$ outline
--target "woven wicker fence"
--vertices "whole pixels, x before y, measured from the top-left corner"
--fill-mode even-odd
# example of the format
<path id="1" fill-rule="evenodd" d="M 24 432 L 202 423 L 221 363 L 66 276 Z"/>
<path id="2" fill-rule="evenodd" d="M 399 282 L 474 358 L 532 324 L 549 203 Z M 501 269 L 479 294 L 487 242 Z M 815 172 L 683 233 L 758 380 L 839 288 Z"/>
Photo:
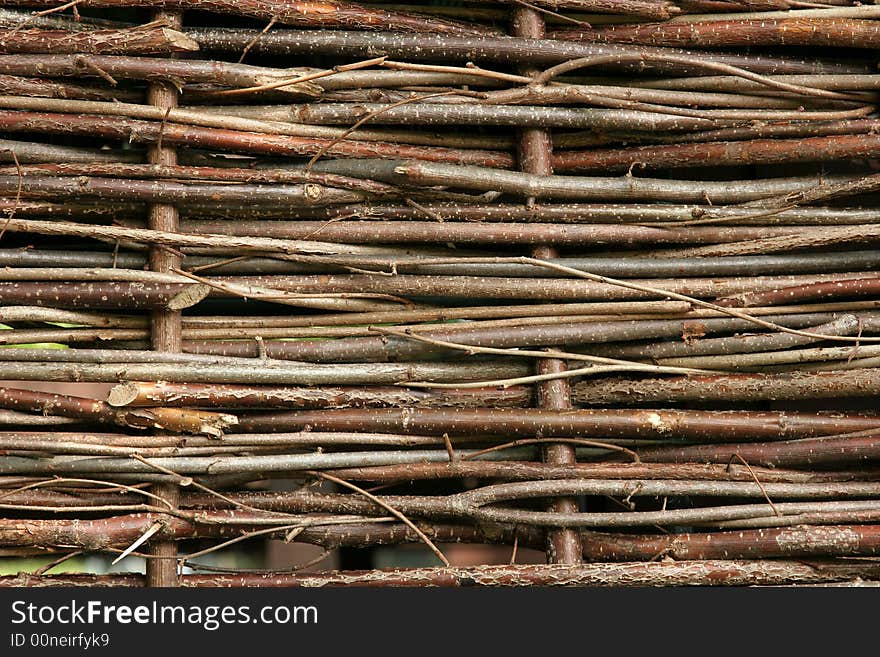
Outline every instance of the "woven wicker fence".
<path id="1" fill-rule="evenodd" d="M 42 568 L 0 578 L 0 585 L 250 586 L 383 585 L 738 585 L 840 583 L 879 579 L 880 458 L 880 264 L 876 166 L 879 7 L 840 0 L 564 0 L 374 3 L 213 0 L 15 0 L 0 11 L 0 344 L 0 555 L 44 559 Z M 251 570 L 211 566 L 209 554 L 262 554 L 268 541 L 319 546 L 319 558 Z M 93 553 L 145 558 L 146 573 L 75 573 L 76 558 Z M 422 567 L 379 567 L 377 547 L 387 555 L 423 554 Z"/>

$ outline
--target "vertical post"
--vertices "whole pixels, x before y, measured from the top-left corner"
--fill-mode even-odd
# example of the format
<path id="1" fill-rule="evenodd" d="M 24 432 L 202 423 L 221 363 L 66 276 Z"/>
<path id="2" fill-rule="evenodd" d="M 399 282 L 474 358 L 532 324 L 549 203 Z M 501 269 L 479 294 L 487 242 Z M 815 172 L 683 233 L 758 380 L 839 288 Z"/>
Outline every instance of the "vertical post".
<path id="1" fill-rule="evenodd" d="M 525 172 L 540 175 L 552 175 L 552 143 L 550 131 L 545 129 L 526 128 L 519 130 L 517 142 L 520 169 Z M 577 530 L 567 529 L 549 531 L 547 538 L 547 558 L 549 563 L 573 564 L 581 562 L 582 552 L 580 540 Z M 569 384 L 565 378 L 538 383 L 537 388 L 537 401 L 540 408 L 555 409 L 571 408 Z M 512 27 L 515 35 L 527 38 L 544 38 L 545 24 L 540 13 L 528 7 L 516 7 L 513 11 Z M 551 444 L 544 449 L 544 462 L 567 466 L 576 462 L 574 447 L 563 444 Z M 566 369 L 565 361 L 547 358 L 537 361 L 538 373 L 559 373 Z M 571 498 L 559 498 L 553 502 L 550 510 L 560 512 L 574 512 L 578 510 L 577 501 Z M 537 247 L 531 255 L 538 258 L 547 258 L 556 255 L 555 250 L 550 247 Z M 533 74 L 534 70 L 523 70 L 522 74 Z"/>
<path id="2" fill-rule="evenodd" d="M 176 554 L 177 546 L 175 541 L 157 541 L 151 545 L 151 554 L 165 558 L 147 560 L 147 587 L 172 587 L 178 585 Z M 154 351 L 181 352 L 182 333 L 181 328 L 181 312 L 160 309 L 153 311 L 151 319 L 151 346 Z M 148 225 L 150 229 L 174 232 L 179 230 L 179 218 L 177 208 L 172 205 L 156 203 L 149 207 Z M 177 90 L 170 84 L 154 83 L 149 86 L 147 103 L 165 109 L 176 107 L 178 100 Z M 151 271 L 167 272 L 173 267 L 181 267 L 181 260 L 179 256 L 164 248 L 154 246 L 150 249 L 149 262 Z M 173 165 L 177 163 L 177 149 L 158 144 L 149 147 L 148 160 L 150 164 Z M 160 483 L 153 486 L 151 491 L 176 507 L 179 503 L 179 488 L 173 484 Z M 182 26 L 182 12 L 156 12 L 153 19 L 166 21 L 171 28 L 178 29 Z"/>

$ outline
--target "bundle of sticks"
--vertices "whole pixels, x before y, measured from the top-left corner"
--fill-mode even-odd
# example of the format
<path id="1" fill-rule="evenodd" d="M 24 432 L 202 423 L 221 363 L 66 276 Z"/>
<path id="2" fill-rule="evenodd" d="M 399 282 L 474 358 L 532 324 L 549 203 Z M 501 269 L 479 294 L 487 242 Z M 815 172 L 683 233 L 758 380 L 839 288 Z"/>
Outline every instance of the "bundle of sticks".
<path id="1" fill-rule="evenodd" d="M 400 5 L 260 0 L 7 0 L 0 12 L 0 430 L 0 555 L 53 555 L 41 571 L 0 578 L 0 585 L 248 586 L 341 585 L 801 585 L 880 581 L 880 412 L 880 224 L 877 163 L 880 7 L 841 0 L 488 0 Z M 200 557 L 232 546 L 258 548 L 268 538 L 334 549 L 422 544 L 437 567 L 302 572 L 301 564 L 265 572 L 212 570 Z M 146 576 L 65 573 L 69 557 L 92 552 L 145 557 Z M 445 553 L 455 542 L 506 546 L 504 565 L 459 565 Z M 58 391 L 58 382 L 103 384 L 102 399 Z M 546 564 L 516 563 L 519 548 L 545 551 Z"/>

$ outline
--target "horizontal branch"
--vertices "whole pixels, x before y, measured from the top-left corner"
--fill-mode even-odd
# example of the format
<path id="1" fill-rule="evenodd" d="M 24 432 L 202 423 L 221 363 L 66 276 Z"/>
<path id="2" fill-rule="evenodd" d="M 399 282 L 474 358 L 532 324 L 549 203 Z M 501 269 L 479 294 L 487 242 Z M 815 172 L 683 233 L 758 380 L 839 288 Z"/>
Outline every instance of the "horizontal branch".
<path id="1" fill-rule="evenodd" d="M 659 402 L 707 402 L 720 403 L 798 400 L 872 398 L 880 394 L 880 370 L 867 368 L 840 372 L 800 373 L 734 374 L 703 376 L 625 379 L 619 378 L 579 382 L 573 389 L 574 400 L 579 404 L 620 405 L 655 404 Z"/>
<path id="2" fill-rule="evenodd" d="M 880 577 L 880 568 L 871 562 L 833 561 L 815 561 L 809 564 L 802 561 L 770 560 L 745 561 L 741 560 L 718 560 L 714 561 L 664 562 L 612 564 L 478 566 L 466 568 L 440 568 L 352 571 L 315 575 L 282 573 L 183 575 L 178 580 L 183 587 L 262 587 L 366 586 L 373 587 L 404 586 L 441 586 L 450 587 L 473 586 L 715 586 L 729 585 L 750 586 L 769 586 L 852 582 L 856 580 L 872 580 Z M 82 586 L 146 586 L 143 575 L 68 575 L 42 576 L 21 574 L 0 577 L 0 586 L 37 587 L 49 585 Z"/>
<path id="3" fill-rule="evenodd" d="M 335 139 L 303 137 L 201 127 L 156 121 L 146 121 L 117 117 L 10 111 L 0 111 L 0 130 L 15 133 L 21 132 L 112 139 L 128 143 L 155 144 L 161 140 L 165 144 L 229 152 L 246 153 L 280 157 L 314 156 L 321 153 L 331 157 L 396 158 L 403 157 L 438 159 L 445 162 L 472 164 L 491 167 L 506 167 L 512 165 L 512 158 L 505 152 L 422 146 L 376 142 L 350 141 Z"/>
<path id="4" fill-rule="evenodd" d="M 109 393 L 107 402 L 114 407 L 188 406 L 214 408 L 294 408 L 303 409 L 355 407 L 414 406 L 467 408 L 475 406 L 516 407 L 529 405 L 532 395 L 528 388 L 482 389 L 428 391 L 375 387 L 357 388 L 238 386 L 233 385 L 211 384 L 129 382 L 115 386 Z"/>
<path id="5" fill-rule="evenodd" d="M 399 30 L 407 32 L 446 33 L 455 34 L 476 34 L 486 31 L 470 25 L 418 15 L 363 6 L 348 2 L 325 1 L 318 5 L 301 1 L 279 2 L 275 0 L 79 0 L 79 8 L 113 9 L 143 7 L 158 10 L 199 10 L 236 16 L 242 16 L 294 26 L 365 30 Z M 54 9 L 57 5 L 54 0 L 12 0 L 6 6 L 32 6 Z"/>
<path id="6" fill-rule="evenodd" d="M 444 60 L 531 65 L 555 64 L 584 57 L 636 54 L 677 54 L 699 61 L 712 61 L 741 67 L 757 73 L 768 74 L 870 73 L 870 63 L 811 60 L 800 60 L 790 57 L 731 54 L 608 44 L 588 44 L 549 39 L 532 39 L 503 36 L 474 36 L 415 34 L 403 32 L 366 34 L 361 32 L 328 30 L 298 30 L 294 31 L 271 31 L 260 36 L 252 46 L 251 52 L 270 55 L 328 55 L 336 57 L 362 58 L 380 55 L 407 60 Z M 254 41 L 260 31 L 255 29 L 215 28 L 194 28 L 185 30 L 186 34 L 198 42 L 201 50 L 239 53 Z M 605 68 L 684 74 L 702 72 L 679 63 L 654 62 L 647 58 L 637 64 L 627 61 L 619 63 L 607 62 Z"/>
<path id="7" fill-rule="evenodd" d="M 398 184 L 421 186 L 441 185 L 480 192 L 495 191 L 523 197 L 572 201 L 644 200 L 679 203 L 740 203 L 810 189 L 823 181 L 816 178 L 782 178 L 727 182 L 638 178 L 630 176 L 612 177 L 545 176 L 471 166 L 461 166 L 400 161 L 341 161 L 322 164 L 318 169 L 362 178 L 370 170 L 370 178 Z M 831 182 L 840 182 L 848 178 L 835 176 L 830 178 Z"/>
<path id="8" fill-rule="evenodd" d="M 353 409 L 241 414 L 234 431 L 251 432 L 303 430 L 307 426 L 314 430 L 333 431 L 367 431 L 405 433 L 464 435 L 548 436 L 672 440 L 705 440 L 729 442 L 740 440 L 782 440 L 880 428 L 880 418 L 871 415 L 784 412 L 774 411 L 718 411 L 650 409 L 636 412 L 626 409 L 581 409 L 564 412 L 534 409 L 413 409 Z"/>
<path id="9" fill-rule="evenodd" d="M 412 381 L 430 381 L 463 382 L 531 375 L 531 368 L 525 363 L 499 363 L 495 361 L 469 361 L 465 363 L 433 363 L 321 365 L 291 361 L 275 361 L 251 359 L 245 364 L 209 364 L 204 362 L 193 362 L 184 368 L 175 362 L 133 363 L 69 363 L 54 359 L 55 350 L 50 354 L 41 356 L 52 360 L 36 362 L 10 360 L 0 361 L 0 367 L 9 380 L 100 382 L 159 380 L 180 383 L 214 383 L 286 385 L 390 385 Z"/>
<path id="10" fill-rule="evenodd" d="M 554 38 L 569 40 L 579 40 L 611 43 L 690 48 L 743 47 L 758 43 L 763 47 L 785 46 L 790 47 L 807 47 L 876 48 L 880 43 L 880 30 L 873 21 L 843 18 L 778 18 L 756 17 L 751 20 L 715 20 L 703 22 L 679 22 L 664 24 L 603 26 L 591 31 L 559 30 L 553 33 Z"/>
<path id="11" fill-rule="evenodd" d="M 839 135 L 828 137 L 809 137 L 797 139 L 754 139 L 747 141 L 724 141 L 585 151 L 566 151 L 555 154 L 555 167 L 559 172 L 597 172 L 628 171 L 632 166 L 640 169 L 661 170 L 672 168 L 685 168 L 836 161 L 866 157 L 880 144 L 880 139 L 875 135 Z"/>
<path id="12" fill-rule="evenodd" d="M 678 337 L 694 330 L 702 334 L 746 329 L 751 327 L 748 321 L 732 318 L 709 318 L 696 320 L 656 319 L 622 321 L 578 322 L 573 320 L 559 324 L 516 325 L 501 327 L 453 327 L 417 333 L 419 338 L 450 341 L 466 346 L 501 348 L 542 347 L 570 345 L 600 344 L 609 341 L 625 341 L 664 337 Z M 444 346 L 392 335 L 357 337 L 326 341 L 267 341 L 262 345 L 269 358 L 315 362 L 393 362 L 426 357 L 452 357 L 460 354 L 459 350 Z M 239 357 L 257 356 L 256 345 L 245 342 L 192 342 L 185 343 L 184 350 L 188 352 Z M 778 317 L 779 321 L 792 328 L 802 328 L 815 325 L 817 319 L 832 319 L 831 315 L 809 313 Z M 852 331 L 856 329 L 857 321 L 850 317 L 846 324 Z"/>

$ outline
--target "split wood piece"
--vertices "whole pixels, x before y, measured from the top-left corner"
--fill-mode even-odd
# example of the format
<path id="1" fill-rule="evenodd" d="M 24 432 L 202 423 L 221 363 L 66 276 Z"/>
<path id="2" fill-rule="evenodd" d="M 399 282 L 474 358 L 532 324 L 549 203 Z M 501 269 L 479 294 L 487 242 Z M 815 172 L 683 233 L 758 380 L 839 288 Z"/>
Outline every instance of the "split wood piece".
<path id="1" fill-rule="evenodd" d="M 75 32 L 56 30 L 28 29 L 0 29 L 0 54 L 20 53 L 61 53 L 127 55 L 146 55 L 173 52 L 189 52 L 198 50 L 198 43 L 181 32 L 169 28 L 159 24 L 150 24 L 133 28 L 114 30 L 94 30 Z"/>
<path id="2" fill-rule="evenodd" d="M 849 431 L 880 430 L 880 418 L 866 415 L 786 412 L 604 409 L 581 409 L 562 412 L 536 409 L 452 409 L 408 409 L 324 410 L 283 413 L 241 414 L 235 432 L 301 431 L 306 426 L 323 431 L 368 431 L 406 433 L 464 435 L 474 434 L 489 435 L 563 437 L 581 436 L 585 437 L 675 440 L 709 440 L 723 442 L 746 440 L 805 438 Z"/>
<path id="3" fill-rule="evenodd" d="M 463 36 L 448 34 L 441 35 L 381 32 L 368 34 L 354 31 L 318 30 L 273 31 L 263 34 L 255 29 L 213 28 L 186 29 L 186 34 L 198 42 L 201 50 L 239 53 L 250 44 L 253 54 L 276 55 L 324 55 L 349 58 L 365 58 L 380 55 L 407 60 L 490 62 L 521 66 L 556 64 L 579 58 L 612 55 L 652 54 L 679 55 L 698 61 L 710 61 L 734 65 L 760 74 L 814 74 L 837 73 L 864 74 L 872 71 L 870 62 L 800 60 L 790 57 L 731 54 L 609 44 L 591 44 L 549 39 L 531 39 L 508 36 Z M 611 61 L 605 67 L 637 72 L 670 73 L 689 76 L 702 72 L 682 64 L 653 61 L 648 57 L 636 64 L 629 60 L 615 65 Z"/>
<path id="4" fill-rule="evenodd" d="M 78 8 L 113 9 L 140 7 L 156 10 L 201 10 L 216 13 L 247 17 L 299 27 L 311 27 L 364 30 L 380 30 L 412 32 L 424 32 L 432 34 L 480 34 L 488 31 L 475 25 L 444 20 L 416 14 L 409 14 L 330 0 L 319 3 L 295 1 L 280 3 L 275 0 L 80 0 Z M 53 0 L 12 0 L 7 6 L 25 6 L 55 8 L 58 4 Z"/>
<path id="5" fill-rule="evenodd" d="M 505 326 L 501 327 L 468 327 L 419 332 L 420 337 L 471 346 L 499 348 L 539 347 L 596 344 L 664 337 L 671 338 L 694 337 L 711 333 L 753 329 L 754 325 L 746 320 L 734 318 L 703 318 L 694 320 L 642 320 Z M 241 341 L 185 341 L 184 350 L 191 353 L 239 357 L 256 357 L 260 347 L 269 358 L 331 363 L 354 362 L 392 362 L 429 357 L 461 357 L 461 350 L 390 334 L 372 337 L 358 337 L 321 341 L 265 341 L 262 345 Z M 817 320 L 834 320 L 831 314 L 807 313 L 798 315 L 784 315 L 773 319 L 790 328 L 805 328 L 817 325 Z M 857 321 L 851 317 L 845 323 L 846 332 L 858 331 Z"/>
<path id="6" fill-rule="evenodd" d="M 220 129 L 106 116 L 0 111 L 0 129 L 10 132 L 17 132 L 84 136 L 153 145 L 160 140 L 170 146 L 183 146 L 228 152 L 247 153 L 285 157 L 313 156 L 322 153 L 332 157 L 395 158 L 404 157 L 436 159 L 441 161 L 490 167 L 508 167 L 513 165 L 511 156 L 505 152 L 421 146 L 380 142 L 342 141 L 335 139 L 299 137 Z M 791 188 L 774 189 L 772 193 L 777 194 Z"/>
<path id="7" fill-rule="evenodd" d="M 789 18 L 756 17 L 750 20 L 714 20 L 703 22 L 678 22 L 662 24 L 600 26 L 592 30 L 559 30 L 552 33 L 553 38 L 564 40 L 686 48 L 743 47 L 759 44 L 763 47 L 877 48 L 880 43 L 880 30 L 873 21 L 844 18 L 805 18 L 794 16 Z"/>
<path id="8" fill-rule="evenodd" d="M 747 141 L 724 141 L 584 151 L 565 151 L 556 155 L 555 164 L 557 170 L 570 173 L 577 172 L 626 172 L 632 168 L 658 170 L 673 168 L 711 167 L 814 162 L 828 162 L 868 157 L 880 146 L 880 135 L 838 135 L 827 137 L 808 137 L 796 139 L 754 139 Z"/>
<path id="9" fill-rule="evenodd" d="M 859 369 L 851 371 L 807 373 L 726 374 L 721 375 L 656 378 L 609 378 L 593 381 L 582 380 L 574 388 L 575 402 L 586 405 L 623 405 L 654 404 L 660 402 L 737 402 L 782 401 L 872 398 L 880 395 L 880 369 Z"/>
<path id="10" fill-rule="evenodd" d="M 142 429 L 157 428 L 175 432 L 192 433 L 220 437 L 226 429 L 238 422 L 234 415 L 175 408 L 126 409 L 117 410 L 101 400 L 3 387 L 0 391 L 0 406 L 6 409 L 84 419 L 100 424 L 107 424 Z"/>
<path id="11" fill-rule="evenodd" d="M 358 388 L 240 386 L 216 384 L 179 384 L 164 382 L 129 382 L 115 386 L 108 394 L 107 402 L 114 407 L 141 407 L 150 406 L 176 407 L 185 406 L 211 408 L 293 408 L 304 409 L 395 406 L 451 407 L 462 408 L 483 406 L 498 407 L 526 407 L 531 401 L 531 391 L 523 386 L 504 389 L 480 389 L 425 391 L 378 387 Z"/>

